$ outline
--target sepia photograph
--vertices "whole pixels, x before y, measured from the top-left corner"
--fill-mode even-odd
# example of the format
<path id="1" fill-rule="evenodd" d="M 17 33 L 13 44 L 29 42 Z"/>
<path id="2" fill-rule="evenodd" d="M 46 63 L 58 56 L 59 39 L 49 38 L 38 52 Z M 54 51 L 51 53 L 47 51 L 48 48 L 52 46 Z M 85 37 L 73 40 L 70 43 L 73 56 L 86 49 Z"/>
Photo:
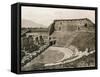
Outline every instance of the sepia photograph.
<path id="1" fill-rule="evenodd" d="M 21 9 L 21 71 L 43 70 L 50 69 L 62 69 L 77 68 L 96 67 L 96 44 L 96 29 L 95 20 L 96 15 L 95 10 L 80 9 L 62 8 L 43 7 L 29 6 L 22 6 Z"/>

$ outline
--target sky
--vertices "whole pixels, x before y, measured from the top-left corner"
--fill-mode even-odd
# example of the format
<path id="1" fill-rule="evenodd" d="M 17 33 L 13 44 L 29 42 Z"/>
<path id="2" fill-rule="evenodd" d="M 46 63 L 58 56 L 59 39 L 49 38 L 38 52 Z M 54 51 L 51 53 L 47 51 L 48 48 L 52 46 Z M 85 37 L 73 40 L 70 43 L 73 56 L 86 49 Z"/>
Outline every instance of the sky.
<path id="1" fill-rule="evenodd" d="M 21 15 L 23 20 L 24 19 L 30 20 L 36 23 L 44 25 L 46 27 L 47 27 L 56 19 L 76 19 L 85 18 L 89 18 L 94 24 L 95 22 L 95 11 L 93 10 L 87 10 L 73 9 L 68 9 L 54 8 L 50 8 L 38 7 L 34 7 L 22 6 L 21 10 L 22 8 L 21 12 L 22 10 L 21 14 L 22 13 Z M 26 27 L 24 25 L 21 26 Z"/>

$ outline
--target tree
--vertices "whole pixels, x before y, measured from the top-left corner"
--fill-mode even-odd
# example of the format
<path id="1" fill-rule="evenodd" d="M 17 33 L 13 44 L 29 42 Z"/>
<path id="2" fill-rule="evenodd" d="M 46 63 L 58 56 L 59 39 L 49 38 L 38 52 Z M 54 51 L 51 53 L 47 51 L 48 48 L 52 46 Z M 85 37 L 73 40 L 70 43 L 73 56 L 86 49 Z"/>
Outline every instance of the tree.
<path id="1" fill-rule="evenodd" d="M 40 45 L 43 45 L 44 44 L 44 40 L 42 36 L 38 37 L 40 38 Z"/>
<path id="2" fill-rule="evenodd" d="M 29 43 L 30 49 L 34 43 L 33 38 L 31 35 L 28 37 L 29 42 L 28 40 Z"/>
<path id="3" fill-rule="evenodd" d="M 25 56 L 25 52 L 21 52 L 21 59 Z"/>
<path id="4" fill-rule="evenodd" d="M 49 35 L 50 35 L 54 32 L 55 28 L 54 27 L 55 23 L 52 23 L 49 28 Z"/>

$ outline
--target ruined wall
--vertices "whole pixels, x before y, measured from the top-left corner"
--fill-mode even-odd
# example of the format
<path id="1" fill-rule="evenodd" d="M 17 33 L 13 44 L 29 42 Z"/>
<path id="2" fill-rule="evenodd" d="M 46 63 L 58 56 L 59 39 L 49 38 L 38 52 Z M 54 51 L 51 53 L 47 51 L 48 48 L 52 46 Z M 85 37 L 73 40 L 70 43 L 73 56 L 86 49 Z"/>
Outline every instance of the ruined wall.
<path id="1" fill-rule="evenodd" d="M 89 32 L 87 31 L 92 32 L 90 31 L 94 32 L 95 28 L 95 26 L 90 20 L 86 18 L 87 19 L 79 19 L 65 20 L 55 20 L 52 26 L 53 26 L 53 32 L 50 36 L 51 40 L 56 40 L 56 44 L 54 45 L 58 46 L 62 46 L 66 45 L 66 43 L 70 44 L 69 40 L 74 39 L 74 34 L 76 38 L 77 34 L 78 31 L 79 33 L 82 32 Z"/>
<path id="2" fill-rule="evenodd" d="M 87 19 L 75 19 L 77 20 L 73 19 L 75 20 L 55 20 L 55 27 L 54 25 L 55 31 L 75 31 L 75 30 L 88 28 L 91 27 L 89 28 L 93 27 L 93 23 L 89 20 Z"/>
<path id="3" fill-rule="evenodd" d="M 37 37 L 43 36 L 42 37 L 46 43 L 48 40 L 48 32 L 29 32 L 31 33 L 26 33 L 26 37 L 32 36 L 33 38 L 34 41 Z"/>

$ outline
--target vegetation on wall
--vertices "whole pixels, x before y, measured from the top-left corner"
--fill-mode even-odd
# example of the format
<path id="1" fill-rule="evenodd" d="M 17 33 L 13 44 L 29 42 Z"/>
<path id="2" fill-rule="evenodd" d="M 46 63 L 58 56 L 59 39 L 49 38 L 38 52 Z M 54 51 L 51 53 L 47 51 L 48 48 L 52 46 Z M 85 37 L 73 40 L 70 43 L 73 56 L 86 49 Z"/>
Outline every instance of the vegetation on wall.
<path id="1" fill-rule="evenodd" d="M 51 35 L 54 31 L 54 27 L 55 23 L 52 23 L 49 28 L 49 35 Z"/>

